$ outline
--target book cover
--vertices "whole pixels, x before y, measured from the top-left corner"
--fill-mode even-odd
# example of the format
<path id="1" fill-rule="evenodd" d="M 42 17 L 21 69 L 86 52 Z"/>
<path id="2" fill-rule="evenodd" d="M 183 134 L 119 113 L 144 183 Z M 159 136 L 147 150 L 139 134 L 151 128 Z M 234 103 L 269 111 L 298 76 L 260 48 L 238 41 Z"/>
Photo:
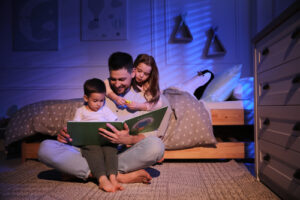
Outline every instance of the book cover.
<path id="1" fill-rule="evenodd" d="M 163 107 L 163 108 L 152 111 L 127 120 L 123 122 L 86 122 L 71 121 L 67 122 L 67 129 L 72 139 L 72 145 L 76 146 L 89 145 L 104 145 L 110 142 L 105 138 L 99 134 L 98 129 L 102 128 L 110 130 L 106 125 L 107 123 L 111 124 L 119 130 L 123 129 L 125 123 L 128 125 L 131 135 L 136 135 L 140 133 L 148 132 L 157 130 L 159 127 L 168 107 Z"/>

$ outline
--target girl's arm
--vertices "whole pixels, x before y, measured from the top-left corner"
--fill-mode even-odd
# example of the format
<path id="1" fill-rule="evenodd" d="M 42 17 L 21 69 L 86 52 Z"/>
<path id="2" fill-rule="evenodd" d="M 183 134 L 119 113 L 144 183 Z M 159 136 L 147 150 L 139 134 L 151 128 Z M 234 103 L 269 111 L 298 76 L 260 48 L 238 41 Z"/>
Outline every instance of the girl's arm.
<path id="1" fill-rule="evenodd" d="M 143 111 L 147 111 L 147 102 L 145 103 L 140 103 L 133 101 L 126 101 L 125 104 L 130 110 L 136 110 Z"/>
<path id="2" fill-rule="evenodd" d="M 113 101 L 117 103 L 119 105 L 123 105 L 121 106 L 125 105 L 125 99 L 124 98 L 117 95 L 112 91 L 112 92 L 106 94 L 107 97 L 109 98 Z"/>
<path id="3" fill-rule="evenodd" d="M 157 103 L 146 102 L 144 103 L 138 103 L 133 101 L 127 102 L 126 101 L 126 105 L 130 110 L 134 110 L 147 111 L 154 110 L 158 109 L 162 107 L 162 101 L 160 97 Z"/>
<path id="4" fill-rule="evenodd" d="M 148 102 L 145 103 L 147 107 L 147 111 L 154 110 L 161 108 L 163 104 L 161 98 L 159 98 L 159 99 L 156 103 L 152 103 Z"/>
<path id="5" fill-rule="evenodd" d="M 106 87 L 106 96 L 111 99 L 111 100 L 115 102 L 119 105 L 123 105 L 121 106 L 125 105 L 125 99 L 115 94 L 112 90 L 109 84 L 109 82 L 107 78 L 104 82 Z"/>

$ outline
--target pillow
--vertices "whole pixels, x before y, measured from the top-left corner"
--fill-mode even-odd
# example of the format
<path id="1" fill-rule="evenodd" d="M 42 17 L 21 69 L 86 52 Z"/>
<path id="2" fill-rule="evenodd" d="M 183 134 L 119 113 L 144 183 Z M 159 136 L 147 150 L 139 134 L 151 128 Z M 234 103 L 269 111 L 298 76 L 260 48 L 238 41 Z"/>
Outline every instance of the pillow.
<path id="1" fill-rule="evenodd" d="M 210 78 L 209 79 L 204 85 L 200 85 L 194 92 L 195 93 L 193 93 L 195 97 L 199 100 L 202 96 L 206 88 L 210 82 L 214 79 L 214 75 L 211 71 L 207 70 L 205 70 L 201 72 L 202 76 L 208 76 L 205 74 L 210 74 Z"/>
<path id="2" fill-rule="evenodd" d="M 197 97 L 202 95 L 202 91 L 197 91 L 197 95 L 193 94 L 199 89 L 204 91 L 206 86 L 207 86 L 214 77 L 213 73 L 212 72 L 208 70 L 203 70 L 205 71 L 197 72 L 199 73 L 189 80 L 188 80 L 183 83 L 178 84 L 171 87 L 182 91 L 185 91 L 199 99 L 199 98 Z"/>
<path id="3" fill-rule="evenodd" d="M 202 97 L 201 100 L 208 102 L 218 102 L 227 100 L 238 83 L 239 78 L 240 78 L 242 66 L 243 65 L 239 64 L 231 67 L 227 69 L 223 72 L 219 74 L 216 74 L 215 78 L 208 86 L 204 92 Z"/>
<path id="4" fill-rule="evenodd" d="M 167 150 L 183 149 L 188 148 L 199 146 L 214 146 L 217 142 L 215 137 L 214 137 L 212 125 L 208 110 L 204 106 L 203 102 L 197 100 L 190 94 L 186 92 L 173 89 L 168 89 L 164 90 L 164 94 L 169 101 L 173 112 L 169 121 L 169 124 L 164 136 L 163 137 L 163 141 Z"/>
<path id="5" fill-rule="evenodd" d="M 37 102 L 23 107 L 11 118 L 5 132 L 5 144 L 6 146 L 12 143 L 33 135 L 37 133 L 40 133 L 52 136 L 56 135 L 62 127 L 66 126 L 66 122 L 73 119 L 76 109 L 83 105 L 83 99 L 71 99 L 69 100 L 50 100 Z"/>
<path id="6" fill-rule="evenodd" d="M 237 85 L 234 89 L 232 95 L 232 99 L 237 100 L 250 100 L 254 98 L 254 78 L 252 77 L 244 77 L 239 80 Z"/>

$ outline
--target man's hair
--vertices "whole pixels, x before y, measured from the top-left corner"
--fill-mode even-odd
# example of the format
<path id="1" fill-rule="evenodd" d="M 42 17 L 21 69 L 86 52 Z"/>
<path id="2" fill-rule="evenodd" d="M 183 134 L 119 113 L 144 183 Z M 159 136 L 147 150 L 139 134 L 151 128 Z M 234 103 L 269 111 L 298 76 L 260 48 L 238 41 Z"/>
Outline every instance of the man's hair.
<path id="1" fill-rule="evenodd" d="M 91 79 L 90 79 L 86 81 L 85 80 L 84 87 L 84 94 L 88 97 L 89 97 L 91 93 L 106 93 L 106 88 L 104 82 L 102 80 L 95 78 Z"/>
<path id="2" fill-rule="evenodd" d="M 116 52 L 112 54 L 111 54 L 108 61 L 109 71 L 112 71 L 121 69 L 125 68 L 129 73 L 131 73 L 133 68 L 133 59 L 131 55 L 127 53 L 121 52 Z"/>

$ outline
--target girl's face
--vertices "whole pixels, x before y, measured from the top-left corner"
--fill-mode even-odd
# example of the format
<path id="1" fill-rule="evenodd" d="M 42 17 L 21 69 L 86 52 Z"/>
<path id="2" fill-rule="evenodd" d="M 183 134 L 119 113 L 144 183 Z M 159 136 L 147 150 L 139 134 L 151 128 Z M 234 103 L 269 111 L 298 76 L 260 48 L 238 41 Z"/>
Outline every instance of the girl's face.
<path id="1" fill-rule="evenodd" d="M 135 79 L 137 83 L 141 84 L 147 81 L 151 73 L 152 68 L 150 68 L 152 67 L 143 63 L 140 63 L 135 69 Z"/>
<path id="2" fill-rule="evenodd" d="M 105 100 L 105 93 L 91 93 L 89 97 L 85 95 L 84 94 L 84 99 L 86 103 L 87 101 L 87 105 L 90 110 L 95 112 L 99 110 L 104 104 Z"/>

